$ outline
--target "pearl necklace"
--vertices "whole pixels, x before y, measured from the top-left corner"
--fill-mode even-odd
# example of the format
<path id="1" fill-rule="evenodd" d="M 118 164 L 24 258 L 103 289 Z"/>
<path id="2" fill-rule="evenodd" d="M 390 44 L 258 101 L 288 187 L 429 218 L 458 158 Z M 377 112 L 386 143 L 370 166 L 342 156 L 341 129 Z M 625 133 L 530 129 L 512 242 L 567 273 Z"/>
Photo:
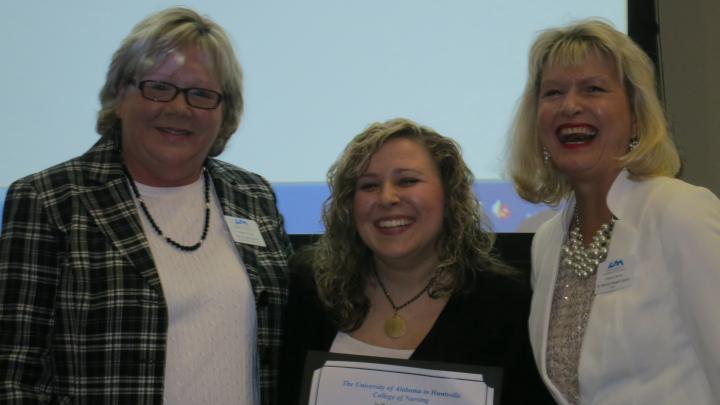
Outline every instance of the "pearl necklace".
<path id="1" fill-rule="evenodd" d="M 595 272 L 599 264 L 606 259 L 609 245 L 615 221 L 614 216 L 609 223 L 602 224 L 593 237 L 591 242 L 587 248 L 584 247 L 583 238 L 580 228 L 582 222 L 579 214 L 576 209 L 575 214 L 575 225 L 571 230 L 567 243 L 563 245 L 561 253 L 561 262 L 565 267 L 570 269 L 575 275 L 582 279 L 586 278 Z"/>

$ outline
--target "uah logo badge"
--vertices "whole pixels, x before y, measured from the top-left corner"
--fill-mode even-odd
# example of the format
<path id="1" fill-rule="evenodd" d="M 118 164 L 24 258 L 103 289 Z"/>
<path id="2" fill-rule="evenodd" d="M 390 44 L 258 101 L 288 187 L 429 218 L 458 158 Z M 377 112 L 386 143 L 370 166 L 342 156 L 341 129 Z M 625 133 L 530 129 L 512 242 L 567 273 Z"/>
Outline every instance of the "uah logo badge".
<path id="1" fill-rule="evenodd" d="M 624 263 L 622 259 L 619 259 L 609 263 L 607 268 L 610 269 L 612 269 L 619 266 L 624 266 Z"/>

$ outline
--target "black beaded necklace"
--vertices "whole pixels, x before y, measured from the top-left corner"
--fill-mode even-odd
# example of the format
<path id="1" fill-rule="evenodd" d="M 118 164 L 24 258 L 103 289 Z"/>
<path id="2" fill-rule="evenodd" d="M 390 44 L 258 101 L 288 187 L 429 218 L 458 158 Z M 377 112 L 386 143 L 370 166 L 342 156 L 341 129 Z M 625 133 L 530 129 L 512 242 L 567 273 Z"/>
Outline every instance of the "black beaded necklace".
<path id="1" fill-rule="evenodd" d="M 123 163 L 122 168 L 124 173 L 129 181 L 131 188 L 144 214 L 157 234 L 164 239 L 167 243 L 176 248 L 183 251 L 194 251 L 198 249 L 206 239 L 208 233 L 210 212 L 209 189 L 210 179 L 207 171 L 203 166 L 204 188 L 205 211 L 204 218 L 204 224 L 202 234 L 200 240 L 196 243 L 192 245 L 184 245 L 164 235 L 163 233 L 151 215 L 145 203 L 142 198 L 136 185 L 126 166 Z"/>

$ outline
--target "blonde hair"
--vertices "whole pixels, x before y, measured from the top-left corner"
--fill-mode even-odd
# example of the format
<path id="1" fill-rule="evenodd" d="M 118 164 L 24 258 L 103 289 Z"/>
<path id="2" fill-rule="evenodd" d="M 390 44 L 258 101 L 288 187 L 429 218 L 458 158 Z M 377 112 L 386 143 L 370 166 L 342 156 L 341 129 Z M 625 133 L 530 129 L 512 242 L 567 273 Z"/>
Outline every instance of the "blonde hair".
<path id="1" fill-rule="evenodd" d="M 323 214 L 325 233 L 311 249 L 311 254 L 305 253 L 311 262 L 319 295 L 341 330 L 354 330 L 362 324 L 369 307 L 369 301 L 364 291 L 367 279 L 372 274 L 373 254 L 358 235 L 353 215 L 353 203 L 357 180 L 365 172 L 373 155 L 388 141 L 398 138 L 407 138 L 425 147 L 437 167 L 445 195 L 444 220 L 437 244 L 440 263 L 437 270 L 448 283 L 436 285 L 430 293 L 434 296 L 444 296 L 472 287 L 474 273 L 481 271 L 508 271 L 507 267 L 490 254 L 494 241 L 494 235 L 488 231 L 488 223 L 472 190 L 474 177 L 462 158 L 459 146 L 452 139 L 442 136 L 429 128 L 418 125 L 406 119 L 395 119 L 382 123 L 374 123 L 350 142 L 340 157 L 329 169 L 328 180 L 332 196 L 324 203 Z"/>
<path id="2" fill-rule="evenodd" d="M 152 69 L 173 51 L 181 51 L 191 47 L 196 47 L 205 52 L 210 59 L 221 88 L 223 115 L 221 128 L 215 143 L 208 154 L 215 157 L 222 152 L 227 142 L 238 127 L 243 108 L 242 85 L 242 73 L 229 38 L 221 27 L 211 20 L 188 8 L 175 7 L 163 10 L 149 16 L 136 25 L 113 56 L 100 95 L 101 108 L 98 114 L 96 130 L 102 137 L 119 140 L 121 133 L 122 124 L 115 111 L 120 101 L 121 89 Z"/>
<path id="3" fill-rule="evenodd" d="M 544 68 L 548 66 L 576 66 L 582 64 L 590 55 L 599 55 L 615 63 L 618 73 L 624 84 L 629 100 L 635 131 L 633 135 L 639 142 L 638 146 L 619 158 L 621 165 L 629 170 L 632 179 L 643 179 L 655 176 L 675 176 L 680 169 L 680 158 L 669 133 L 667 121 L 657 94 L 653 64 L 644 52 L 627 36 L 603 21 L 593 19 L 581 21 L 564 27 L 546 30 L 539 35 L 532 45 L 529 54 L 528 79 L 510 130 L 508 148 L 507 171 L 519 195 L 526 200 L 537 203 L 557 204 L 572 191 L 565 176 L 550 163 L 544 161 L 537 122 L 538 96 Z"/>

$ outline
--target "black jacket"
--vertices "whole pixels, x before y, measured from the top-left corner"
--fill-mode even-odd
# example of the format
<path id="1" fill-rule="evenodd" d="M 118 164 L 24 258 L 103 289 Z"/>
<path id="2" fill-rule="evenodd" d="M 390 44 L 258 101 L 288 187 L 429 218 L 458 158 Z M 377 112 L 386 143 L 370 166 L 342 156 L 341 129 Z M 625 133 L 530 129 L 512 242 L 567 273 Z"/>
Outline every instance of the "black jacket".
<path id="1" fill-rule="evenodd" d="M 456 295 L 451 298 L 426 336 L 410 357 L 415 360 L 436 361 L 475 365 L 503 367 L 503 388 L 501 394 L 502 404 L 554 404 L 540 378 L 531 353 L 527 323 L 531 291 L 522 282 L 489 272 L 478 272 L 474 286 L 469 293 Z M 291 283 L 281 361 L 280 376 L 281 405 L 297 404 L 305 358 L 308 350 L 328 351 L 338 331 L 319 300 L 309 270 L 291 269 Z"/>

